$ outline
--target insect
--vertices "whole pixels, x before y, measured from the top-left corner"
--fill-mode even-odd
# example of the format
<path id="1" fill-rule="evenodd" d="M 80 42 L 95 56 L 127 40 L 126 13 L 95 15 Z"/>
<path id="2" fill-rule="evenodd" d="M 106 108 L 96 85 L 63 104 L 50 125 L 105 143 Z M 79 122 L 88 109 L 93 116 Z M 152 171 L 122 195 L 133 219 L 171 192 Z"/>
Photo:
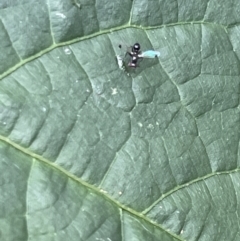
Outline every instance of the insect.
<path id="1" fill-rule="evenodd" d="M 138 54 L 134 52 L 133 53 L 129 53 L 128 51 L 128 53 L 131 57 L 131 59 L 129 63 L 128 64 L 129 67 L 133 67 L 136 68 L 137 67 L 137 63 L 140 58 Z"/>
<path id="2" fill-rule="evenodd" d="M 139 60 L 142 60 L 144 58 L 155 58 L 160 56 L 160 52 L 158 51 L 151 50 L 143 51 L 145 52 L 140 51 L 140 47 L 141 48 L 139 43 L 135 43 L 134 45 L 129 48 L 128 49 L 125 55 L 129 55 L 131 58 L 128 64 L 129 68 L 130 67 L 136 68 Z M 123 46 L 119 45 L 119 49 L 120 48 Z"/>

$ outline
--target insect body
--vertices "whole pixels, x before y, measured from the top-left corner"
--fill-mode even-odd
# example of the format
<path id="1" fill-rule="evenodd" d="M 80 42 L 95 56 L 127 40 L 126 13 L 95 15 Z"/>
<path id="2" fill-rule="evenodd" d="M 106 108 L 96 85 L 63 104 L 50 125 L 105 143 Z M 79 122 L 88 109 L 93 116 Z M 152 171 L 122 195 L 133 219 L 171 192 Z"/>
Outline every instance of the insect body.
<path id="1" fill-rule="evenodd" d="M 140 58 L 137 53 L 133 52 L 134 53 L 127 53 L 131 56 L 131 60 L 128 64 L 129 67 L 132 67 L 136 68 L 137 67 L 137 63 Z"/>
<path id="2" fill-rule="evenodd" d="M 143 51 L 145 52 L 140 51 L 140 47 L 141 48 L 139 43 L 136 43 L 128 49 L 125 55 L 129 55 L 131 58 L 128 64 L 129 68 L 130 67 L 136 68 L 139 60 L 142 60 L 144 58 L 155 58 L 160 56 L 160 52 L 158 51 L 151 50 Z M 120 48 L 123 46 L 119 45 L 119 49 Z"/>
<path id="3" fill-rule="evenodd" d="M 140 44 L 138 43 L 136 43 L 128 49 L 125 55 L 125 58 L 127 54 L 128 55 L 132 58 L 131 59 L 128 64 L 129 67 L 133 67 L 135 68 L 137 67 L 137 63 L 140 58 L 139 55 L 141 53 L 140 48 Z M 119 45 L 119 49 L 120 48 L 123 46 Z"/>

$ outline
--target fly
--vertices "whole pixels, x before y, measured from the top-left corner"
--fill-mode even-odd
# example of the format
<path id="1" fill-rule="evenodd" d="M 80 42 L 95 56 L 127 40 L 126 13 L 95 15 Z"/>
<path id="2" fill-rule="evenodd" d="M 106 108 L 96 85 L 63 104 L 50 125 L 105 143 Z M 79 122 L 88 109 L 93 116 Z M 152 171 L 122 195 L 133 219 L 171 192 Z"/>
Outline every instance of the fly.
<path id="1" fill-rule="evenodd" d="M 144 58 L 156 58 L 160 56 L 160 52 L 159 51 L 149 50 L 143 52 L 141 51 L 140 50 L 141 47 L 139 43 L 135 43 L 134 45 L 129 48 L 128 49 L 125 55 L 129 55 L 131 58 L 128 64 L 129 68 L 130 67 L 136 68 L 138 65 L 138 61 L 143 59 Z M 119 45 L 119 49 L 120 48 L 123 46 Z"/>

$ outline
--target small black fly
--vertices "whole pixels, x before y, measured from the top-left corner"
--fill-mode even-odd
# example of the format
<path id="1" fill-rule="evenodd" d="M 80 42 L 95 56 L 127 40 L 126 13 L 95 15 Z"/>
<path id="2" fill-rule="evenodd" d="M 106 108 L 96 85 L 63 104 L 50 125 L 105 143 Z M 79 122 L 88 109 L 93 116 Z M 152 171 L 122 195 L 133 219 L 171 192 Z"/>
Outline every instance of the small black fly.
<path id="1" fill-rule="evenodd" d="M 131 58 L 130 62 L 128 64 L 129 67 L 131 67 L 135 68 L 139 65 L 137 65 L 139 60 L 143 58 L 139 56 L 141 53 L 140 48 L 141 48 L 139 43 L 136 43 L 132 46 L 131 46 L 129 50 L 127 50 L 125 57 L 128 54 Z M 119 48 L 122 48 L 122 45 L 119 45 Z"/>
<path id="2" fill-rule="evenodd" d="M 127 55 L 130 56 L 130 60 L 128 60 L 128 62 L 127 66 L 134 68 L 139 67 L 138 62 L 144 58 L 156 58 L 160 56 L 160 52 L 159 51 L 149 50 L 143 52 L 139 49 L 141 49 L 141 47 L 139 43 L 135 43 L 133 46 L 129 47 L 125 55 L 125 58 Z M 123 58 L 121 58 L 121 66 L 125 65 L 124 64 Z M 119 48 L 122 48 L 122 45 L 119 45 Z M 118 60 L 118 62 L 120 66 L 120 62 Z"/>

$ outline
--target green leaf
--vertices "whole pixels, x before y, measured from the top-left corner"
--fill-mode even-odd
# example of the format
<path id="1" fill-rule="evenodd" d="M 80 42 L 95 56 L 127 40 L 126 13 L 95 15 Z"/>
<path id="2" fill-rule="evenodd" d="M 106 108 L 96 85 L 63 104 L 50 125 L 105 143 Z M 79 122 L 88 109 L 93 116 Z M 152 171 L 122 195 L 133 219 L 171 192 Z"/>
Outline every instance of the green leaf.
<path id="1" fill-rule="evenodd" d="M 124 0 L 120 1 L 66 0 L 43 1 L 23 0 L 15 1 L 1 0 L 0 7 L 0 206 L 0 240 L 35 241 L 96 241 L 144 240 L 160 241 L 195 240 L 202 241 L 223 240 L 234 241 L 240 239 L 239 224 L 240 209 L 239 140 L 240 40 L 239 21 L 240 2 L 236 0 L 191 1 L 134 1 Z M 117 64 L 116 55 L 121 55 L 119 44 L 128 46 L 139 41 L 143 50 L 153 49 L 161 52 L 159 59 L 144 59 L 138 68 L 122 71 Z"/>

